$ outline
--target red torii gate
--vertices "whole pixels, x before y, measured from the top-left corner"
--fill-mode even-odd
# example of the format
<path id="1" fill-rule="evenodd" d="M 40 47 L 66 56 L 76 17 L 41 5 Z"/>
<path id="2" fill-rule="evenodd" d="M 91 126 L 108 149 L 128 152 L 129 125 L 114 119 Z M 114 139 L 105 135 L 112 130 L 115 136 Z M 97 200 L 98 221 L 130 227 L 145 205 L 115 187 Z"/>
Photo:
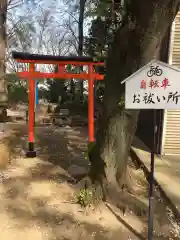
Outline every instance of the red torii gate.
<path id="1" fill-rule="evenodd" d="M 34 114 L 35 100 L 35 79 L 40 78 L 49 78 L 66 79 L 70 79 L 74 78 L 84 80 L 88 80 L 88 124 L 89 138 L 89 142 L 94 142 L 94 93 L 93 88 L 94 84 L 94 80 L 103 80 L 105 75 L 96 73 L 93 66 L 104 66 L 104 61 L 94 61 L 94 59 L 90 57 L 76 57 L 58 56 L 48 55 L 32 54 L 20 52 L 12 52 L 12 57 L 19 63 L 28 63 L 28 70 L 26 71 L 18 72 L 18 76 L 29 80 L 29 109 L 28 132 L 28 148 L 27 157 L 36 157 L 36 152 L 34 148 L 35 137 L 34 136 L 34 124 L 35 118 Z M 38 64 L 51 64 L 58 65 L 58 70 L 56 73 L 52 73 L 36 72 L 35 67 Z M 66 70 L 66 65 L 81 66 L 88 66 L 88 73 L 83 72 L 79 73 L 68 73 Z"/>

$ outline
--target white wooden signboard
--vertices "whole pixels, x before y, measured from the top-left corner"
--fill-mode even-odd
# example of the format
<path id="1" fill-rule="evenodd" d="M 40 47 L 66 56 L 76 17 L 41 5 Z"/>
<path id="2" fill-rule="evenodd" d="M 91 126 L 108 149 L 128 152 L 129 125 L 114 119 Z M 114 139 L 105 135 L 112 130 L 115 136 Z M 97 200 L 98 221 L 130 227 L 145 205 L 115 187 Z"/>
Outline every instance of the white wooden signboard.
<path id="1" fill-rule="evenodd" d="M 153 60 L 126 79 L 120 83 L 125 84 L 125 108 L 128 109 L 180 109 L 180 69 L 174 67 L 163 62 Z"/>

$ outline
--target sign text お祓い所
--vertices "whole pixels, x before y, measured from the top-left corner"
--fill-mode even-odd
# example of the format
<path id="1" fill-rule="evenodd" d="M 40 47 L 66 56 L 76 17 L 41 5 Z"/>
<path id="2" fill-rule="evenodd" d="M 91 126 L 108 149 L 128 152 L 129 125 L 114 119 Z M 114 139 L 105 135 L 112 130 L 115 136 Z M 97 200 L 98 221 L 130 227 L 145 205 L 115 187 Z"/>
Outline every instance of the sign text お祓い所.
<path id="1" fill-rule="evenodd" d="M 167 97 L 165 96 L 160 96 L 162 97 L 157 96 L 153 93 L 146 93 L 145 91 L 145 93 L 141 95 L 142 94 L 134 94 L 133 97 L 133 103 L 140 103 L 151 104 L 155 104 L 162 101 L 167 103 L 172 102 L 176 103 L 174 104 L 178 104 L 178 103 L 180 96 L 180 92 L 176 92 L 178 91 L 174 92 L 169 92 Z"/>

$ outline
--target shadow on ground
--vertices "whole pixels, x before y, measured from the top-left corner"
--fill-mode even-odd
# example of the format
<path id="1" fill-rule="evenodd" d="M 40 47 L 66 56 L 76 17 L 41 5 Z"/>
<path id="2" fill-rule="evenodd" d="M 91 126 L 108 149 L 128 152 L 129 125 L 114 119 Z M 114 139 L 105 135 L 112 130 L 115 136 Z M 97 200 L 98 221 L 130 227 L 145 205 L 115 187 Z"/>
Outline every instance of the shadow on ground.
<path id="1" fill-rule="evenodd" d="M 19 232 L 23 229 L 27 230 L 32 222 L 34 226 L 38 225 L 41 230 L 41 236 L 35 228 L 30 231 L 28 238 L 33 237 L 36 239 L 49 239 L 53 240 L 54 239 L 58 240 L 62 239 L 67 240 L 73 239 L 74 240 L 86 239 L 91 240 L 91 239 L 96 240 L 103 240 L 114 239 L 114 240 L 119 238 L 119 235 L 123 239 L 128 239 L 129 234 L 121 229 L 117 229 L 111 232 L 96 223 L 95 224 L 84 221 L 77 220 L 75 217 L 68 214 L 57 212 L 53 208 L 44 210 L 42 206 L 35 214 L 30 214 L 29 211 L 15 207 L 9 206 L 8 210 L 8 214 L 10 214 L 12 218 L 15 218 L 19 220 Z M 18 238 L 18 231 L 17 236 Z"/>
<path id="2" fill-rule="evenodd" d="M 87 132 L 85 128 L 78 127 L 74 128 L 62 127 L 55 127 L 51 125 L 47 126 L 41 126 L 35 128 L 35 135 L 36 141 L 35 146 L 38 158 L 54 165 L 59 166 L 63 169 L 66 170 L 74 164 L 87 169 L 88 167 L 88 163 L 85 159 L 85 153 L 87 149 Z M 27 126 L 23 125 L 15 125 L 14 128 L 14 133 L 10 139 L 10 144 L 12 153 L 14 157 L 24 156 L 27 150 L 27 141 L 28 137 L 27 132 Z"/>
<path id="3" fill-rule="evenodd" d="M 87 149 L 87 129 L 81 128 L 62 128 L 50 126 L 43 126 L 36 127 L 36 146 L 38 158 L 32 159 L 28 159 L 23 157 L 26 151 L 27 141 L 27 127 L 24 125 L 14 125 L 14 133 L 10 139 L 13 157 L 13 163 L 5 173 L 4 171 L 3 183 L 0 189 L 1 201 L 0 199 L 1 212 L 0 216 L 1 222 L 8 221 L 9 227 L 15 228 L 18 237 L 14 238 L 8 236 L 8 230 L 4 225 L 5 235 L 0 239 L 21 239 L 20 235 L 23 229 L 27 231 L 28 235 L 35 239 L 68 239 L 79 240 L 84 238 L 102 240 L 110 239 L 114 240 L 120 238 L 125 240 L 131 237 L 130 239 L 146 239 L 144 232 L 144 228 L 147 222 L 147 202 L 143 199 L 135 197 L 128 193 L 120 199 L 119 194 L 115 196 L 115 201 L 112 205 L 117 206 L 121 209 L 120 203 L 128 205 L 130 211 L 136 214 L 125 219 L 119 210 L 114 211 L 106 208 L 100 213 L 92 213 L 88 215 L 82 213 L 82 208 L 76 204 L 77 187 L 72 183 L 72 177 L 67 171 L 70 166 L 74 164 L 84 168 L 88 169 L 88 162 L 85 161 L 83 152 Z M 157 213 L 156 219 L 163 219 L 164 211 Z M 162 221 L 161 225 L 165 226 L 166 222 Z M 38 235 L 40 231 L 42 236 Z M 159 239 L 167 239 L 162 237 Z"/>

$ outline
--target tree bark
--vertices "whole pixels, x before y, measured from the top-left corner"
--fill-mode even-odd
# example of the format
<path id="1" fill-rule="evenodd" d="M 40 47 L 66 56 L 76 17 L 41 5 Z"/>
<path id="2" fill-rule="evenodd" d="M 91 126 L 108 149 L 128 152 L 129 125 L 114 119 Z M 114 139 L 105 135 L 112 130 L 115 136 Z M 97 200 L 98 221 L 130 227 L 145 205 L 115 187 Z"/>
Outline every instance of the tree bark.
<path id="1" fill-rule="evenodd" d="M 83 55 L 83 51 L 84 35 L 83 31 L 84 21 L 84 13 L 86 0 L 80 0 L 80 5 L 79 16 L 78 29 L 79 35 L 78 52 L 78 56 L 82 56 Z M 82 80 L 79 81 L 80 91 L 80 100 L 83 101 L 83 95 L 84 85 Z M 82 67 L 81 66 L 80 71 L 82 71 Z"/>
<path id="2" fill-rule="evenodd" d="M 108 190 L 113 189 L 118 189 L 124 181 L 123 181 L 126 171 L 129 152 L 136 129 L 139 114 L 139 110 L 134 110 L 124 109 L 119 105 L 120 99 L 124 94 L 125 90 L 125 86 L 120 82 L 154 58 L 158 58 L 158 54 L 162 40 L 168 28 L 171 24 L 179 8 L 180 2 L 179 0 L 130 0 L 126 6 L 126 14 L 121 25 L 117 30 L 112 44 L 108 52 L 107 65 L 107 70 L 105 78 L 105 92 L 103 106 L 103 112 L 101 116 L 96 138 L 96 144 L 90 153 L 91 167 L 90 175 L 93 181 L 99 184 L 103 187 L 104 197 L 108 197 Z"/>
<path id="3" fill-rule="evenodd" d="M 5 121 L 6 116 L 7 100 L 7 88 L 5 78 L 5 63 L 6 45 L 6 24 L 7 6 L 7 1 L 5 0 L 1 0 L 0 3 L 0 122 Z"/>

